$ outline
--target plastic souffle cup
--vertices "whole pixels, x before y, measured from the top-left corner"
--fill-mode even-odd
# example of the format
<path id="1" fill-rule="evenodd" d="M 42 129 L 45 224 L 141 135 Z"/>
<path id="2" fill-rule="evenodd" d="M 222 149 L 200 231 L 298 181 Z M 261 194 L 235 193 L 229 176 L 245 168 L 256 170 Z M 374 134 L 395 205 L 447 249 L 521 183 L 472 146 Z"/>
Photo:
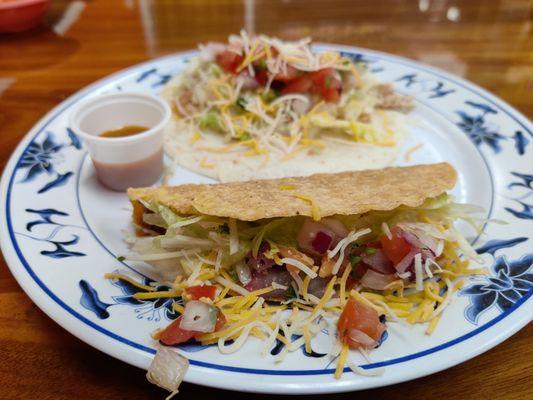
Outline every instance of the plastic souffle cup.
<path id="1" fill-rule="evenodd" d="M 170 119 L 171 111 L 167 103 L 159 98 L 149 95 L 137 93 L 116 93 L 96 96 L 82 101 L 73 109 L 70 115 L 70 127 L 85 143 L 95 168 L 98 180 L 107 188 L 118 191 L 123 191 L 130 187 L 148 186 L 156 182 L 160 177 L 163 171 L 163 135 L 164 129 Z M 148 128 L 140 133 L 127 136 L 115 137 L 105 137 L 99 136 L 104 132 L 119 129 L 128 126 L 140 126 Z"/>

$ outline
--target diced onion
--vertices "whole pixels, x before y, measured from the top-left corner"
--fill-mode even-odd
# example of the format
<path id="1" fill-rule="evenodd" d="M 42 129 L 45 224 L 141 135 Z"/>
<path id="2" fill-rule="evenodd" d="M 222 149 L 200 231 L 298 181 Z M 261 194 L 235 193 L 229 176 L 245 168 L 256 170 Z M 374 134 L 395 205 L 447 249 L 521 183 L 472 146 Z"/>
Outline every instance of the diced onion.
<path id="1" fill-rule="evenodd" d="M 242 262 L 236 263 L 235 270 L 238 278 L 242 285 L 245 286 L 252 280 L 252 278 L 250 270 L 248 266 Z"/>
<path id="2" fill-rule="evenodd" d="M 366 348 L 372 347 L 375 343 L 376 341 L 365 333 L 360 330 L 356 329 L 351 329 L 348 331 L 348 335 L 351 340 L 357 343 Z"/>
<path id="3" fill-rule="evenodd" d="M 385 254 L 381 249 L 377 249 L 373 254 L 368 254 L 363 257 L 362 260 L 364 263 L 377 272 L 384 274 L 395 273 L 392 262 L 387 258 Z"/>
<path id="4" fill-rule="evenodd" d="M 320 231 L 318 231 L 314 239 L 312 240 L 311 244 L 314 250 L 319 254 L 325 254 L 328 249 L 333 241 L 333 237 L 331 236 L 327 233 Z"/>
<path id="5" fill-rule="evenodd" d="M 157 350 L 155 357 L 153 359 L 146 375 L 149 382 L 167 390 L 173 393 L 177 393 L 179 385 L 180 385 L 189 367 L 189 363 L 187 359 L 179 354 L 176 350 L 170 347 L 160 346 Z"/>
<path id="6" fill-rule="evenodd" d="M 414 256 L 414 268 L 415 274 L 416 290 L 420 291 L 423 290 L 423 280 L 422 259 L 422 255 L 419 253 Z"/>
<path id="7" fill-rule="evenodd" d="M 307 218 L 304 222 L 298 233 L 297 237 L 297 241 L 300 248 L 312 254 L 322 254 L 316 250 L 315 245 L 320 243 L 315 243 L 318 233 L 321 233 L 331 238 L 331 241 L 336 236 L 334 231 L 325 225 L 320 222 L 316 222 L 309 218 Z"/>
<path id="8" fill-rule="evenodd" d="M 342 222 L 334 218 L 324 218 L 322 219 L 321 219 L 320 223 L 324 225 L 333 231 L 339 238 L 343 238 L 347 236 L 349 233 L 348 229 L 345 226 Z"/>
<path id="9" fill-rule="evenodd" d="M 185 310 L 180 324 L 180 328 L 186 330 L 200 332 L 213 332 L 216 324 L 218 313 L 217 308 L 203 302 L 195 300 L 191 300 L 186 303 Z"/>
<path id="10" fill-rule="evenodd" d="M 369 268 L 365 273 L 361 279 L 361 283 L 364 287 L 376 290 L 383 290 L 387 285 L 396 280 L 396 274 L 383 274 L 376 272 Z"/>

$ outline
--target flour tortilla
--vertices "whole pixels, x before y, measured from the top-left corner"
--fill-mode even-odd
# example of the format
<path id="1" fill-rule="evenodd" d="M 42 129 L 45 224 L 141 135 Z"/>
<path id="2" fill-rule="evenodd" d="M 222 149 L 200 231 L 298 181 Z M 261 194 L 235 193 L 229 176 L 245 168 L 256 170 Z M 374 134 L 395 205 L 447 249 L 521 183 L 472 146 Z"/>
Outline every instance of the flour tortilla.
<path id="1" fill-rule="evenodd" d="M 319 152 L 306 148 L 288 158 L 285 154 L 270 151 L 268 155 L 244 156 L 249 148 L 242 146 L 234 151 L 225 153 L 210 151 L 205 149 L 219 149 L 238 142 L 226 142 L 222 134 L 207 130 L 199 132 L 202 138 L 195 140 L 184 121 L 175 117 L 167 127 L 165 133 L 165 152 L 178 164 L 192 171 L 223 182 L 245 181 L 255 179 L 271 179 L 298 176 L 306 176 L 317 173 L 331 173 L 383 168 L 392 165 L 407 136 L 407 119 L 404 114 L 390 109 L 372 113 L 372 119 L 378 124 L 385 119 L 394 133 L 395 146 L 382 146 L 355 142 L 344 134 L 332 136 L 326 133 L 317 138 L 327 146 Z M 178 75 L 165 86 L 162 95 L 172 106 L 174 93 L 181 84 L 182 75 Z"/>
<path id="2" fill-rule="evenodd" d="M 312 216 L 312 208 L 309 202 L 297 197 L 302 195 L 312 200 L 320 210 L 321 217 L 336 215 L 354 215 L 372 211 L 387 211 L 402 205 L 413 207 L 419 206 L 427 199 L 437 196 L 454 187 L 457 177 L 456 171 L 448 163 L 441 163 L 406 167 L 395 167 L 378 170 L 370 170 L 329 174 L 317 174 L 313 176 L 205 185 L 186 185 L 170 187 L 128 189 L 128 195 L 134 206 L 140 202 L 161 204 L 170 208 L 178 214 L 187 215 L 195 214 L 234 218 L 245 221 L 253 221 L 266 218 L 289 217 L 299 215 Z"/>

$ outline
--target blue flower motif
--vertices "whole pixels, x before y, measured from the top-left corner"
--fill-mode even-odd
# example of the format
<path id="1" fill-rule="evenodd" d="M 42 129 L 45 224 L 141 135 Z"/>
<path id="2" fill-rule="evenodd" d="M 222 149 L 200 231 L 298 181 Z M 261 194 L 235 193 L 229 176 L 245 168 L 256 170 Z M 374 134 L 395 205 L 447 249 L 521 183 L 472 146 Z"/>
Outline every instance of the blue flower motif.
<path id="1" fill-rule="evenodd" d="M 20 182 L 28 182 L 33 180 L 37 176 L 43 173 L 51 174 L 55 171 L 52 163 L 54 156 L 63 146 L 63 144 L 59 144 L 54 141 L 53 133 L 47 132 L 46 136 L 42 143 L 38 143 L 35 141 L 31 142 L 22 157 L 18 167 L 27 169 L 25 177 Z"/>
<path id="2" fill-rule="evenodd" d="M 486 244 L 476 249 L 477 254 L 481 254 L 488 253 L 495 257 L 495 252 L 501 249 L 512 247 L 516 246 L 518 244 L 528 240 L 528 237 L 519 237 L 508 240 L 504 240 L 496 239 L 488 241 Z"/>
<path id="3" fill-rule="evenodd" d="M 67 134 L 70 140 L 70 145 L 79 150 L 81 149 L 82 145 L 80 140 L 76 134 L 75 134 L 71 128 L 67 128 Z"/>
<path id="4" fill-rule="evenodd" d="M 32 181 L 38 176 L 44 173 L 55 176 L 37 191 L 38 194 L 44 193 L 56 187 L 64 186 L 75 173 L 68 171 L 64 173 L 57 172 L 54 167 L 54 162 L 58 160 L 58 154 L 62 148 L 73 147 L 79 150 L 81 149 L 81 142 L 71 129 L 67 127 L 67 133 L 70 143 L 56 143 L 54 136 L 51 132 L 47 132 L 45 137 L 40 144 L 34 140 L 30 144 L 23 154 L 17 168 L 26 169 L 25 176 L 18 182 L 23 183 Z"/>
<path id="5" fill-rule="evenodd" d="M 79 235 L 72 235 L 72 239 L 67 241 L 47 240 L 47 241 L 55 246 L 55 250 L 41 250 L 40 254 L 50 257 L 58 259 L 70 257 L 81 257 L 86 255 L 85 253 L 66 249 L 67 246 L 72 246 L 77 244 L 79 240 Z"/>
<path id="6" fill-rule="evenodd" d="M 141 73 L 135 82 L 140 83 L 148 79 L 153 81 L 151 87 L 154 88 L 165 85 L 172 77 L 172 76 L 168 74 L 160 73 L 156 68 L 152 68 Z M 156 78 L 154 79 L 151 78 Z"/>
<path id="7" fill-rule="evenodd" d="M 508 186 L 509 189 L 516 186 L 525 188 L 533 190 L 533 174 L 524 174 L 516 172 L 511 172 L 511 176 L 512 175 L 520 179 L 522 181 L 511 182 Z"/>
<path id="8" fill-rule="evenodd" d="M 518 154 L 520 155 L 524 155 L 527 147 L 530 142 L 530 140 L 526 137 L 524 135 L 521 131 L 516 131 L 514 136 L 513 138 L 515 142 L 515 148 Z"/>
<path id="9" fill-rule="evenodd" d="M 516 217 L 522 219 L 533 219 L 533 205 L 527 204 L 521 201 L 517 200 L 514 201 L 518 202 L 522 207 L 522 210 L 518 210 L 508 207 L 504 207 L 504 209 Z"/>
<path id="10" fill-rule="evenodd" d="M 24 210 L 31 214 L 36 214 L 38 218 L 27 223 L 26 226 L 26 231 L 32 233 L 35 226 L 46 226 L 50 228 L 47 236 L 43 237 L 38 237 L 20 232 L 16 233 L 37 241 L 45 242 L 55 246 L 54 250 L 44 250 L 40 251 L 40 254 L 53 258 L 59 259 L 69 257 L 79 257 L 87 255 L 84 253 L 67 249 L 67 247 L 76 245 L 79 241 L 80 237 L 78 235 L 72 234 L 72 238 L 68 240 L 59 240 L 55 239 L 56 235 L 65 228 L 77 228 L 86 229 L 83 227 L 74 225 L 64 224 L 54 221 L 53 218 L 58 217 L 68 217 L 70 214 L 53 209 L 28 209 L 30 208 Z"/>
<path id="11" fill-rule="evenodd" d="M 96 290 L 85 280 L 79 280 L 79 286 L 82 293 L 80 299 L 80 304 L 85 308 L 93 312 L 97 317 L 101 319 L 105 319 L 109 318 L 110 314 L 107 310 L 112 304 L 105 303 L 100 299 Z"/>
<path id="12" fill-rule="evenodd" d="M 135 313 L 138 313 L 137 318 L 141 319 L 146 317 L 149 320 L 159 321 L 162 313 L 167 320 L 174 320 L 180 315 L 172 306 L 173 303 L 183 304 L 181 297 L 163 298 L 165 297 L 142 300 L 134 298 L 133 295 L 137 293 L 149 293 L 149 291 L 140 288 L 126 281 L 118 279 L 111 280 L 113 285 L 121 289 L 123 295 L 112 297 L 116 304 L 122 304 L 135 307 Z M 142 285 L 155 287 L 155 291 L 169 291 L 171 287 L 156 282 L 146 277 L 141 280 Z"/>
<path id="13" fill-rule="evenodd" d="M 477 325 L 480 316 L 489 309 L 496 307 L 502 312 L 512 307 L 514 303 L 529 292 L 533 287 L 533 272 L 531 271 L 533 264 L 533 254 L 529 254 L 515 261 L 508 262 L 505 256 L 500 256 L 496 258 L 495 263 L 492 267 L 495 275 L 484 278 L 482 282 L 474 284 L 461 290 L 460 296 L 469 296 L 470 304 L 465 310 L 465 317 L 472 323 Z"/>
<path id="14" fill-rule="evenodd" d="M 470 137 L 470 139 L 478 146 L 484 143 L 493 149 L 495 153 L 499 153 L 501 151 L 500 140 L 505 140 L 508 138 L 493 130 L 493 128 L 486 124 L 485 117 L 486 111 L 479 115 L 472 116 L 463 111 L 457 111 L 457 114 L 461 117 L 461 121 L 456 124 Z"/>
<path id="15" fill-rule="evenodd" d="M 455 92 L 455 89 L 446 88 L 444 83 L 440 81 L 435 81 L 431 79 L 420 79 L 416 73 L 410 73 L 402 76 L 395 81 L 398 82 L 402 82 L 406 88 L 411 88 L 413 85 L 418 88 L 419 92 L 423 93 L 427 92 L 429 94 L 428 98 L 430 99 L 444 97 L 450 94 Z"/>

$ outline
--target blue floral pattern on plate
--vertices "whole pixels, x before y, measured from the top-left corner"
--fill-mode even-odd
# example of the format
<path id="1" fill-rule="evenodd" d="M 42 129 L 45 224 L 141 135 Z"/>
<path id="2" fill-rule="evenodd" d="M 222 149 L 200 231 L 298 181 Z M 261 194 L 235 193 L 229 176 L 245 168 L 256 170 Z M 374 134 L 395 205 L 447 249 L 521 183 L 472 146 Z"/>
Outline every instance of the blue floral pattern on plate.
<path id="1" fill-rule="evenodd" d="M 515 172 L 511 172 L 511 176 L 512 175 L 520 180 L 511 182 L 508 186 L 509 189 L 517 188 L 521 188 L 525 189 L 525 193 L 521 196 L 517 198 L 512 199 L 519 204 L 522 208 L 522 210 L 518 210 L 514 208 L 508 207 L 503 208 L 516 217 L 522 219 L 533 220 L 533 204 L 529 204 L 524 201 L 526 199 L 533 193 L 533 175 Z"/>
<path id="2" fill-rule="evenodd" d="M 70 128 L 67 128 L 67 133 L 70 143 L 66 144 L 56 142 L 53 133 L 47 132 L 45 137 L 41 142 L 33 141 L 28 147 L 24 153 L 19 163 L 18 168 L 25 170 L 25 176 L 19 183 L 31 182 L 40 175 L 45 174 L 52 176 L 57 175 L 36 192 L 40 194 L 48 191 L 56 187 L 64 186 L 73 175 L 73 172 L 69 171 L 64 173 L 60 173 L 55 170 L 55 164 L 59 158 L 61 149 L 71 146 L 79 150 L 81 149 L 81 143 L 79 139 Z"/>
<path id="3" fill-rule="evenodd" d="M 181 297 L 159 297 L 148 299 L 137 299 L 133 296 L 137 293 L 150 293 L 151 291 L 146 290 L 127 281 L 119 279 L 111 279 L 110 281 L 114 286 L 119 288 L 122 293 L 119 295 L 112 296 L 114 303 L 105 303 L 100 299 L 97 291 L 86 280 L 80 280 L 79 285 L 82 293 L 80 299 L 80 304 L 85 308 L 91 311 L 102 320 L 109 317 L 108 308 L 115 305 L 127 305 L 133 307 L 139 319 L 145 318 L 150 321 L 160 321 L 162 315 L 166 320 L 171 321 L 177 318 L 179 314 L 172 306 L 174 303 L 183 304 Z M 143 277 L 139 284 L 146 286 L 150 286 L 154 288 L 153 292 L 165 292 L 171 289 L 169 286 L 161 284 L 147 277 Z"/>
<path id="4" fill-rule="evenodd" d="M 84 225 L 78 190 L 84 187 L 82 144 L 66 124 L 65 115 L 77 99 L 69 99 L 38 125 L 25 143 L 25 148 L 14 155 L 16 163 L 10 163 L 6 184 L 8 196 L 3 208 L 8 222 L 3 243 L 10 251 L 18 246 L 21 251 L 8 262 L 19 280 L 37 291 L 35 297 L 53 304 L 52 316 L 60 322 L 65 314 L 75 322 L 70 326 L 76 336 L 82 330 L 96 342 L 103 337 L 121 342 L 127 350 L 124 357 L 129 362 L 141 353 L 148 360 L 154 353 L 153 344 L 146 334 L 146 340 L 130 334 L 129 327 L 144 329 L 152 326 L 146 322 L 151 318 L 154 328 L 165 325 L 174 317 L 165 299 L 141 300 L 133 298 L 133 289 L 109 282 L 102 283 L 99 266 L 89 270 L 95 257 L 109 258 L 109 251 L 88 226 L 63 225 L 65 221 Z M 461 308 L 469 300 L 467 320 L 463 319 L 461 312 L 452 316 L 466 333 L 459 333 L 441 345 L 417 349 L 403 356 L 364 366 L 370 368 L 401 363 L 408 360 L 416 367 L 422 364 L 427 354 L 443 354 L 466 346 L 465 340 L 485 331 L 490 332 L 496 329 L 514 329 L 518 326 L 508 316 L 511 312 L 523 320 L 525 302 L 531 295 L 531 275 L 528 242 L 533 211 L 530 198 L 533 180 L 531 167 L 527 162 L 531 154 L 532 133 L 529 122 L 518 113 L 489 95 L 465 82 L 435 70 L 390 56 L 355 49 L 346 52 L 409 93 L 426 106 L 427 115 L 437 114 L 450 122 L 451 131 L 456 126 L 473 141 L 480 156 L 486 160 L 487 169 L 494 174 L 499 200 L 495 206 L 495 219 L 507 219 L 512 229 L 499 227 L 489 221 L 487 242 L 478 249 L 485 259 L 495 257 L 490 276 L 474 279 L 460 293 L 464 301 L 454 302 L 452 306 Z M 157 60 L 121 73 L 78 95 L 78 99 L 113 90 L 141 90 L 152 93 L 183 67 L 185 55 Z M 198 366 L 219 370 L 223 377 L 228 377 L 228 364 L 232 371 L 265 375 L 281 375 L 285 369 L 272 367 L 258 371 L 244 366 L 237 361 L 206 360 L 208 350 L 190 358 L 192 379 L 198 380 Z M 332 372 L 323 370 L 324 358 L 310 358 L 286 375 L 319 375 Z M 57 271 L 63 273 L 71 288 L 77 289 L 73 296 L 57 281 Z M 183 350 L 192 352 L 195 345 L 186 345 Z M 36 242 L 22 241 L 22 236 L 30 237 Z M 120 307 L 138 312 L 119 312 Z M 490 324 L 493 320 L 504 321 L 496 326 Z M 473 355 L 468 349 L 463 360 Z M 398 339 L 392 334 L 388 344 Z M 105 340 L 103 350 L 110 352 Z M 479 324 L 473 329 L 468 326 L 472 323 Z M 158 313 L 161 323 L 155 323 Z M 71 254 L 84 252 L 87 256 Z M 313 360 L 322 361 L 318 366 Z M 295 357 L 302 356 L 299 350 Z"/>
<path id="5" fill-rule="evenodd" d="M 472 323 L 477 325 L 480 317 L 483 313 L 496 306 L 502 312 L 508 309 L 523 296 L 533 289 L 533 253 L 514 261 L 508 261 L 505 256 L 501 256 L 497 257 L 492 268 L 494 275 L 486 277 L 483 280 L 465 288 L 460 291 L 460 296 L 469 296 L 470 304 L 465 311 L 465 317 Z"/>
<path id="6" fill-rule="evenodd" d="M 411 74 L 406 74 L 396 79 L 395 81 L 404 85 L 404 87 L 413 90 L 417 93 L 423 93 L 427 94 L 429 99 L 433 99 L 445 97 L 455 92 L 455 89 L 449 87 L 443 82 L 438 80 L 432 79 L 423 79 L 419 77 L 419 74 L 415 73 L 409 73 Z"/>
<path id="7" fill-rule="evenodd" d="M 85 253 L 68 249 L 68 247 L 78 244 L 80 235 L 72 234 L 71 239 L 65 240 L 58 240 L 56 237 L 59 232 L 66 228 L 74 228 L 86 230 L 86 228 L 79 226 L 60 223 L 55 221 L 53 218 L 58 217 L 69 217 L 67 213 L 53 209 L 25 209 L 27 213 L 38 215 L 38 219 L 30 221 L 26 225 L 26 230 L 28 233 L 17 232 L 18 234 L 40 242 L 46 242 L 56 247 L 52 250 L 42 250 L 39 254 L 57 259 L 72 257 L 78 257 L 85 256 Z M 42 225 L 48 227 L 48 234 L 43 237 L 34 236 L 32 233 L 33 228 Z"/>
<path id="8" fill-rule="evenodd" d="M 488 145 L 495 153 L 499 153 L 501 150 L 501 146 L 500 141 L 507 140 L 507 137 L 499 133 L 496 125 L 488 123 L 486 119 L 487 114 L 497 114 L 497 111 L 491 107 L 487 105 L 470 101 L 464 102 L 471 107 L 481 111 L 481 113 L 473 114 L 468 113 L 465 111 L 456 111 L 462 120 L 456 124 L 470 137 L 470 139 L 478 146 L 484 144 Z"/>

